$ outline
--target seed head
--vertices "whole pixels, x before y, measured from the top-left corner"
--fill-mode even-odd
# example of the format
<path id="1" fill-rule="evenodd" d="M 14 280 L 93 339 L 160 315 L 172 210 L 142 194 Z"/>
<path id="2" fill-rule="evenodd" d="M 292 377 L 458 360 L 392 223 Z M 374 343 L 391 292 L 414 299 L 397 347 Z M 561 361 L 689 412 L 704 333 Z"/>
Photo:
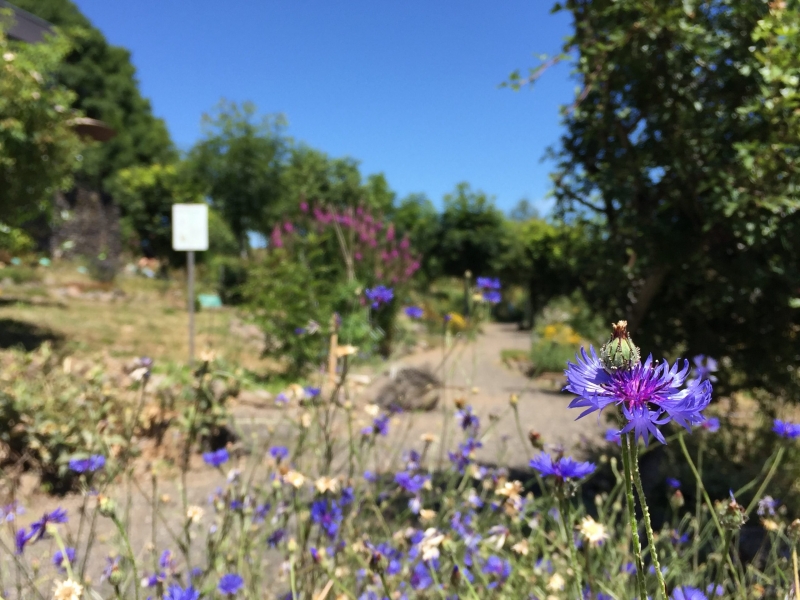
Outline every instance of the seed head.
<path id="1" fill-rule="evenodd" d="M 640 363 L 640 352 L 633 342 L 627 330 L 627 321 L 620 321 L 612 325 L 612 335 L 608 342 L 602 347 L 600 355 L 600 360 L 604 369 L 610 374 L 620 370 L 628 370 Z"/>

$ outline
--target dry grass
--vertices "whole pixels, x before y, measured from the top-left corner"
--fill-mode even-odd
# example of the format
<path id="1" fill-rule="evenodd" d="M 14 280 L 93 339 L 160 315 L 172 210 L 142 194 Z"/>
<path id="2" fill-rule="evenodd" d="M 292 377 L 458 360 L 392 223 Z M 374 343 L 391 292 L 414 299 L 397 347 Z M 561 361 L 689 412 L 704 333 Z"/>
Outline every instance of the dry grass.
<path id="1" fill-rule="evenodd" d="M 43 271 L 41 281 L 18 285 L 4 284 L 0 290 L 0 346 L 22 345 L 30 349 L 46 339 L 78 355 L 94 355 L 104 352 L 116 357 L 149 356 L 161 362 L 185 363 L 188 356 L 188 319 L 185 283 L 179 279 L 157 281 L 135 276 L 121 275 L 113 285 L 96 284 L 75 269 L 75 265 L 63 264 Z M 196 312 L 196 353 L 208 347 L 233 364 L 261 373 L 274 370 L 275 363 L 261 358 L 257 341 L 241 334 L 236 326 L 232 331 L 231 324 L 239 321 L 236 309 L 224 307 Z M 113 299 L 102 299 L 115 290 L 118 296 Z"/>

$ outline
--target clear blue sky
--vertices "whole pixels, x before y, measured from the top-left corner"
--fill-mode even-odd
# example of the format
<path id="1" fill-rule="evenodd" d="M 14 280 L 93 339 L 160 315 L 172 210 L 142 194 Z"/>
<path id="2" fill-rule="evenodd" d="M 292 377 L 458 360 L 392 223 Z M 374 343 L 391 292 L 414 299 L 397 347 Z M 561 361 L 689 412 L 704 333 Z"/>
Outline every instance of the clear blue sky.
<path id="1" fill-rule="evenodd" d="M 350 156 L 361 161 L 363 173 L 383 172 L 399 196 L 421 191 L 436 203 L 461 180 L 496 197 L 499 207 L 508 210 L 524 197 L 538 203 L 549 190 L 549 164 L 539 163 L 547 147 L 558 142 L 561 130 L 558 107 L 574 98 L 574 82 L 569 79 L 569 65 L 560 65 L 548 71 L 532 90 L 515 92 L 497 87 L 513 69 L 536 65 L 534 54 L 558 52 L 571 24 L 566 14 L 549 15 L 550 1 L 540 0 L 493 2 L 469 0 L 289 0 L 229 0 L 225 2 L 202 0 L 77 0 L 77 5 L 112 43 L 130 49 L 144 95 L 151 100 L 155 114 L 165 119 L 176 145 L 185 150 L 201 136 L 200 117 L 220 100 L 253 101 L 262 113 L 283 113 L 289 121 L 288 134 L 334 156 Z"/>

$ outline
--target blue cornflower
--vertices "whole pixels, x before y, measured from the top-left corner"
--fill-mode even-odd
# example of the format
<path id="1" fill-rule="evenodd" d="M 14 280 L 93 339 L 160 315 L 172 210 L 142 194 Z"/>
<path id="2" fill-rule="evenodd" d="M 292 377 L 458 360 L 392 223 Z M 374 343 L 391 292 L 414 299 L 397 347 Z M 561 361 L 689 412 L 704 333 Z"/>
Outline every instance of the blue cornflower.
<path id="1" fill-rule="evenodd" d="M 673 420 L 687 429 L 703 421 L 702 411 L 708 406 L 711 398 L 711 382 L 695 380 L 689 382 L 686 388 L 682 389 L 689 367 L 688 361 L 683 361 L 684 367 L 680 370 L 677 361 L 671 368 L 666 361 L 655 366 L 651 355 L 642 363 L 638 363 L 627 369 L 618 369 L 611 374 L 604 369 L 594 349 L 590 347 L 590 356 L 582 347 L 575 364 L 570 362 L 565 372 L 568 384 L 564 389 L 578 395 L 570 404 L 570 408 L 585 408 L 578 418 L 613 404 L 620 406 L 622 413 L 628 422 L 619 432 L 626 433 L 633 430 L 637 440 L 640 436 L 646 444 L 651 433 L 662 443 L 667 443 L 657 426 Z"/>
<path id="2" fill-rule="evenodd" d="M 605 440 L 608 442 L 617 444 L 618 446 L 621 445 L 621 435 L 619 430 L 613 429 L 608 429 L 605 434 Z"/>
<path id="3" fill-rule="evenodd" d="M 330 538 L 335 538 L 338 532 L 339 526 L 343 518 L 341 508 L 334 500 L 316 500 L 311 507 L 311 517 L 312 521 L 320 525 L 320 526 Z"/>
<path id="4" fill-rule="evenodd" d="M 476 284 L 479 289 L 486 290 L 501 290 L 501 284 L 499 278 L 481 277 L 476 278 Z"/>
<path id="5" fill-rule="evenodd" d="M 367 481 L 371 483 L 375 483 L 377 480 L 377 476 L 373 471 L 367 470 L 363 472 L 363 478 Z"/>
<path id="6" fill-rule="evenodd" d="M 498 304 L 502 299 L 502 294 L 498 291 L 485 291 L 482 295 L 483 300 L 489 303 L 494 304 Z"/>
<path id="7" fill-rule="evenodd" d="M 277 529 L 268 537 L 267 542 L 270 547 L 275 547 L 282 541 L 285 536 L 285 529 Z"/>
<path id="8" fill-rule="evenodd" d="M 709 594 L 718 596 L 722 596 L 724 593 L 724 588 L 721 584 L 717 584 L 716 586 L 712 583 L 707 586 L 706 591 Z"/>
<path id="9" fill-rule="evenodd" d="M 195 590 L 191 585 L 185 589 L 176 583 L 172 583 L 168 587 L 164 594 L 164 600 L 199 600 L 200 596 L 199 591 Z"/>
<path id="10" fill-rule="evenodd" d="M 31 524 L 28 539 L 35 541 L 42 539 L 46 532 L 47 525 L 51 523 L 66 523 L 68 519 L 65 509 L 59 507 L 50 513 L 45 513 L 40 520 L 38 520 Z"/>
<path id="11" fill-rule="evenodd" d="M 15 536 L 15 546 L 17 554 L 22 554 L 26 545 L 30 539 L 29 534 L 25 528 L 21 528 L 16 531 Z"/>
<path id="12" fill-rule="evenodd" d="M 319 396 L 321 392 L 321 388 L 309 387 L 304 387 L 304 391 L 307 397 L 312 398 Z"/>
<path id="13" fill-rule="evenodd" d="M 682 586 L 674 589 L 670 600 L 708 600 L 706 595 L 699 589 L 689 586 Z"/>
<path id="14" fill-rule="evenodd" d="M 702 380 L 706 379 L 712 382 L 716 382 L 718 378 L 712 374 L 718 370 L 718 364 L 716 360 L 701 354 L 693 357 L 694 367 L 694 373 L 695 378 Z"/>
<path id="15" fill-rule="evenodd" d="M 365 291 L 365 295 L 370 302 L 373 309 L 377 309 L 383 304 L 388 304 L 394 298 L 393 290 L 382 285 L 378 285 L 373 288 L 367 288 Z"/>
<path id="16" fill-rule="evenodd" d="M 270 455 L 279 462 L 284 459 L 289 455 L 289 451 L 287 447 L 283 446 L 274 446 L 270 448 Z"/>
<path id="17" fill-rule="evenodd" d="M 470 429 L 478 430 L 480 426 L 480 421 L 477 415 L 472 412 L 472 407 L 468 405 L 456 412 L 456 420 L 463 431 Z"/>
<path id="18" fill-rule="evenodd" d="M 217 589 L 220 593 L 228 595 L 235 595 L 243 586 L 243 578 L 238 574 L 234 573 L 230 573 L 222 576 L 219 581 Z"/>
<path id="19" fill-rule="evenodd" d="M 800 437 L 800 424 L 786 422 L 775 418 L 772 430 L 781 437 L 789 439 L 795 439 Z"/>
<path id="20" fill-rule="evenodd" d="M 297 327 L 294 329 L 294 333 L 297 335 L 302 335 L 306 333 L 306 329 L 302 327 Z"/>
<path id="21" fill-rule="evenodd" d="M 120 566 L 120 556 L 113 556 L 115 557 L 108 556 L 106 559 L 106 564 L 103 571 L 101 575 L 101 581 L 108 580 L 113 574 L 119 570 Z"/>
<path id="22" fill-rule="evenodd" d="M 18 514 L 24 514 L 24 508 L 15 501 L 0 508 L 0 521 L 13 522 Z"/>
<path id="23" fill-rule="evenodd" d="M 275 397 L 275 404 L 279 406 L 283 406 L 289 403 L 289 398 L 285 393 L 281 392 Z"/>
<path id="24" fill-rule="evenodd" d="M 463 473 L 466 468 L 472 461 L 474 453 L 476 450 L 482 447 L 482 443 L 473 437 L 470 437 L 460 444 L 457 452 L 448 452 L 448 456 L 450 460 L 456 467 L 459 473 Z"/>
<path id="25" fill-rule="evenodd" d="M 354 491 L 353 487 L 348 486 L 343 488 L 341 494 L 340 499 L 340 503 L 342 506 L 346 506 L 350 504 L 354 501 L 355 497 Z"/>
<path id="26" fill-rule="evenodd" d="M 422 318 L 424 314 L 424 310 L 420 307 L 416 306 L 407 306 L 404 311 L 407 316 L 411 318 L 416 319 Z"/>
<path id="27" fill-rule="evenodd" d="M 216 451 L 203 453 L 203 460 L 209 465 L 215 467 L 219 467 L 223 464 L 228 461 L 230 457 L 228 452 L 226 448 L 222 448 Z"/>
<path id="28" fill-rule="evenodd" d="M 395 482 L 399 485 L 406 491 L 412 494 L 417 494 L 423 487 L 429 479 L 428 477 L 420 474 L 413 475 L 407 472 L 403 471 L 396 474 L 395 478 Z"/>
<path id="29" fill-rule="evenodd" d="M 418 562 L 412 571 L 410 578 L 411 587 L 416 591 L 425 590 L 433 584 L 433 580 L 430 573 L 430 568 L 425 562 Z"/>
<path id="30" fill-rule="evenodd" d="M 715 433 L 719 430 L 720 426 L 720 422 L 718 418 L 714 417 L 710 417 L 703 420 L 700 424 L 701 427 L 711 433 Z"/>
<path id="31" fill-rule="evenodd" d="M 491 589 L 505 582 L 511 574 L 512 568 L 510 562 L 502 559 L 492 554 L 487 560 L 482 570 L 483 573 L 492 576 L 493 580 L 487 587 Z"/>
<path id="32" fill-rule="evenodd" d="M 674 478 L 668 477 L 667 479 L 666 477 L 666 482 L 669 487 L 677 490 L 681 488 L 681 484 L 679 480 Z"/>
<path id="33" fill-rule="evenodd" d="M 56 551 L 52 559 L 53 564 L 60 570 L 65 570 L 65 558 L 70 565 L 74 563 L 76 555 L 75 549 L 68 546 L 65 550 L 66 554 L 60 550 Z"/>
<path id="34" fill-rule="evenodd" d="M 71 459 L 69 462 L 69 469 L 78 473 L 92 473 L 101 469 L 105 466 L 106 460 L 103 455 L 93 455 L 89 457 L 81 459 Z"/>
<path id="35" fill-rule="evenodd" d="M 530 466 L 539 472 L 543 476 L 553 476 L 559 481 L 563 481 L 567 479 L 580 479 L 594 472 L 596 467 L 595 464 L 588 462 L 579 462 L 570 457 L 562 457 L 555 461 L 547 452 L 542 452 L 530 461 Z"/>

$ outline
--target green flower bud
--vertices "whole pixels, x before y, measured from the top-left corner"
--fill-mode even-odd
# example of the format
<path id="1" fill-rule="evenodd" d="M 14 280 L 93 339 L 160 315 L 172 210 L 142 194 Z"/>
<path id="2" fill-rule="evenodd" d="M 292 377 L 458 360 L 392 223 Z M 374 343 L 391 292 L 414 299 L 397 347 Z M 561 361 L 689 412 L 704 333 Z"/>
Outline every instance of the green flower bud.
<path id="1" fill-rule="evenodd" d="M 748 519 L 745 508 L 737 502 L 731 493 L 730 500 L 722 501 L 717 502 L 715 506 L 719 521 L 723 528 L 732 531 L 740 529 Z"/>
<path id="2" fill-rule="evenodd" d="M 114 518 L 116 514 L 116 506 L 113 500 L 106 496 L 100 496 L 99 499 L 98 506 L 100 514 L 105 517 Z"/>
<path id="3" fill-rule="evenodd" d="M 612 333 L 611 337 L 607 343 L 603 345 L 600 354 L 600 361 L 606 371 L 611 374 L 619 370 L 628 370 L 640 363 L 640 351 L 634 344 L 630 336 L 627 331 L 627 321 L 620 321 L 612 326 Z"/>

